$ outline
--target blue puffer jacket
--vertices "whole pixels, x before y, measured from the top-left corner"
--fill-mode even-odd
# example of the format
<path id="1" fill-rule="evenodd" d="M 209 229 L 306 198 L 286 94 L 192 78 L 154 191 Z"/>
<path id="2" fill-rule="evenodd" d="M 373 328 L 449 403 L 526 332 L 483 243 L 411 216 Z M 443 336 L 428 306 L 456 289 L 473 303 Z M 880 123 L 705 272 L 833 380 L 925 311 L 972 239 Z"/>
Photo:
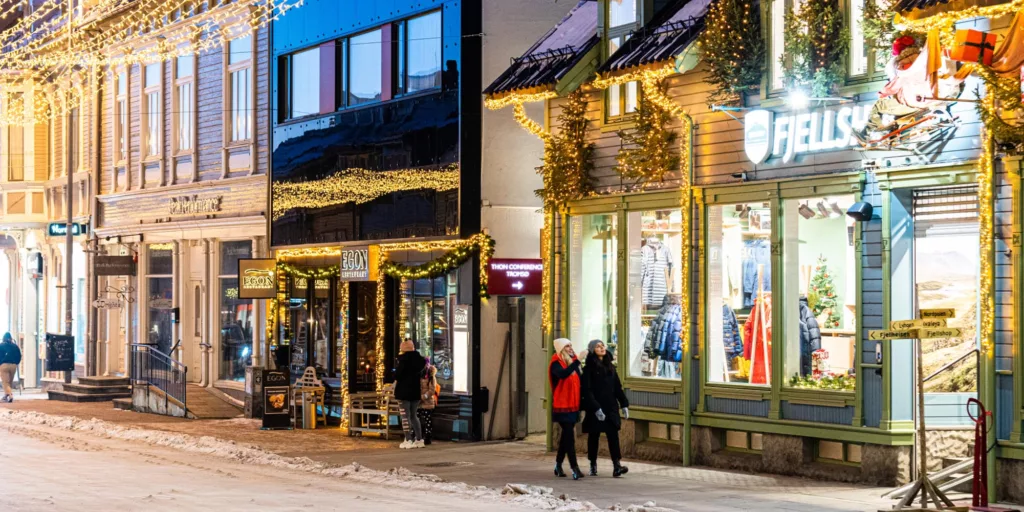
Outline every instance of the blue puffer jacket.
<path id="1" fill-rule="evenodd" d="M 723 343 L 727 356 L 730 361 L 738 355 L 742 354 L 744 349 L 740 333 L 740 329 L 737 318 L 733 309 L 728 304 L 723 304 Z"/>
<path id="2" fill-rule="evenodd" d="M 681 318 L 681 306 L 677 304 L 670 304 L 663 307 L 656 318 L 652 322 L 650 334 L 654 341 L 649 345 L 654 348 L 655 354 L 665 361 L 678 362 L 682 361 L 681 331 L 682 327 Z"/>

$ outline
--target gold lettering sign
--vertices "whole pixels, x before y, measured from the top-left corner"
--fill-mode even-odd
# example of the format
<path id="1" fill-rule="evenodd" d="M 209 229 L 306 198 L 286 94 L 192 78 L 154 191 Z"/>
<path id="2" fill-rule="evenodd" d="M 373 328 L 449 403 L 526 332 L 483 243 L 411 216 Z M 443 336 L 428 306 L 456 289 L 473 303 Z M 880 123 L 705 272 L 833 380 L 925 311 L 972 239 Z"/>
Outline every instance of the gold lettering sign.
<path id="1" fill-rule="evenodd" d="M 942 329 L 922 329 L 918 330 L 918 337 L 921 339 L 948 338 L 957 338 L 962 336 L 962 329 L 958 328 L 946 328 Z"/>
<path id="2" fill-rule="evenodd" d="M 170 199 L 169 210 L 169 215 L 191 215 L 213 213 L 221 211 L 222 196 L 217 196 L 206 198 L 201 198 L 197 195 L 175 197 Z"/>
<path id="3" fill-rule="evenodd" d="M 899 339 L 911 339 L 916 337 L 916 332 L 913 330 L 873 330 L 869 332 L 869 340 L 884 341 Z"/>
<path id="4" fill-rule="evenodd" d="M 919 315 L 921 319 L 932 319 L 945 318 L 943 319 L 955 318 L 955 309 L 921 309 Z"/>
<path id="5" fill-rule="evenodd" d="M 926 328 L 929 329 L 945 328 L 947 326 L 946 321 L 944 318 L 937 319 L 899 320 L 890 322 L 890 330 L 909 330 Z"/>
<path id="6" fill-rule="evenodd" d="M 242 299 L 265 299 L 276 298 L 277 290 L 277 281 L 276 260 L 268 259 L 240 259 L 238 263 L 239 288 L 238 297 Z"/>

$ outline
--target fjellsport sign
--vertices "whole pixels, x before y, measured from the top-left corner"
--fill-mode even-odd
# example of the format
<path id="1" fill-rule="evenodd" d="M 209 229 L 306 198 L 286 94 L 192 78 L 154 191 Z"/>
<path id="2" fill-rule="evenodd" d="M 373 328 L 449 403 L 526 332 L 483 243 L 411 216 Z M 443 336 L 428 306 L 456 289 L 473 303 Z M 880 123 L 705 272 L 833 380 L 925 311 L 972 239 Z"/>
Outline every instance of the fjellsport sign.
<path id="1" fill-rule="evenodd" d="M 803 111 L 779 115 L 767 110 L 753 110 L 744 115 L 744 150 L 749 160 L 756 164 L 763 163 L 771 159 L 781 158 L 784 163 L 790 163 L 796 155 L 807 153 L 838 150 L 858 145 L 858 141 L 853 132 L 864 128 L 871 110 L 871 104 L 867 105 L 843 106 L 837 109 L 813 111 Z"/>

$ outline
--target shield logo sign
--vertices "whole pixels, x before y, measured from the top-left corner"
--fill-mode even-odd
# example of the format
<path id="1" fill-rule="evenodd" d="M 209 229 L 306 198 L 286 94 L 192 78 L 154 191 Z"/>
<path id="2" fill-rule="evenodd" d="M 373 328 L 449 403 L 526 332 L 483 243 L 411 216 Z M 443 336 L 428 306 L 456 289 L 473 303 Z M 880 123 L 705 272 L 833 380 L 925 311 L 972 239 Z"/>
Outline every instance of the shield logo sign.
<path id="1" fill-rule="evenodd" d="M 747 113 L 744 117 L 744 122 L 745 142 L 744 147 L 746 155 L 753 163 L 758 164 L 762 163 L 767 160 L 771 153 L 772 137 L 772 132 L 771 128 L 773 119 L 773 112 L 765 110 L 754 110 Z"/>

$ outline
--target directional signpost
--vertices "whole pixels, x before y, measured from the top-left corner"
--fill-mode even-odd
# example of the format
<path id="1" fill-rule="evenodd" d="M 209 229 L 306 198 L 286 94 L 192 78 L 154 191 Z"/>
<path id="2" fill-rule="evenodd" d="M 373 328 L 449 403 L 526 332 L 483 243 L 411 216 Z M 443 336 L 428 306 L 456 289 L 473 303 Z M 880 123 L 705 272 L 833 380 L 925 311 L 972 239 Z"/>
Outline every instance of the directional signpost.
<path id="1" fill-rule="evenodd" d="M 921 493 L 921 508 L 928 508 L 929 500 L 933 501 L 937 509 L 944 505 L 948 507 L 955 506 L 928 477 L 927 470 L 926 438 L 924 413 L 923 366 L 923 358 L 919 340 L 927 339 L 960 337 L 963 333 L 961 329 L 947 327 L 946 320 L 955 317 L 955 311 L 951 309 L 923 309 L 919 311 L 919 319 L 892 321 L 889 330 L 869 330 L 869 340 L 886 341 L 908 339 L 916 343 L 918 408 L 919 474 L 919 478 L 894 509 L 901 510 L 912 504 L 917 495 Z"/>

